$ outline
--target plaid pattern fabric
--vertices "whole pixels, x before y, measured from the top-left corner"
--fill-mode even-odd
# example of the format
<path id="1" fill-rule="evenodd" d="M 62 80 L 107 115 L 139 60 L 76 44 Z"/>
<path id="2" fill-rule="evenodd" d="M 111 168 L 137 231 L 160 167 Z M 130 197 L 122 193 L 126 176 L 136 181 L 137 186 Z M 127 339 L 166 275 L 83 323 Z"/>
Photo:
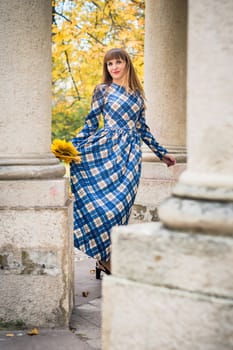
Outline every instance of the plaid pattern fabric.
<path id="1" fill-rule="evenodd" d="M 70 169 L 72 191 L 75 197 L 74 206 L 74 246 L 90 256 L 103 261 L 109 261 L 111 249 L 111 242 L 110 233 L 113 226 L 127 224 L 138 187 L 141 171 L 141 146 L 140 137 L 160 159 L 168 151 L 157 143 L 145 122 L 144 105 L 143 100 L 139 93 L 127 93 L 124 87 L 113 83 L 109 86 L 102 84 L 97 86 L 94 91 L 91 110 L 86 119 L 84 127 L 81 131 L 72 141 L 74 145 L 82 153 L 82 162 L 78 164 L 72 161 Z M 104 120 L 104 127 L 98 131 L 98 120 L 102 113 Z"/>

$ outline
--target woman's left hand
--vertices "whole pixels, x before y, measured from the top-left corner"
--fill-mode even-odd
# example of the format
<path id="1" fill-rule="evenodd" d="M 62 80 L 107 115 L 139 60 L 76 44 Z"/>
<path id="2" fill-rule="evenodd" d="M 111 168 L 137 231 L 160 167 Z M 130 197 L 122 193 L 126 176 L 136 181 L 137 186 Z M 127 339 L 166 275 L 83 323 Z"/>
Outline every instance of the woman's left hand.
<path id="1" fill-rule="evenodd" d="M 174 156 L 170 154 L 168 154 L 168 153 L 164 155 L 162 159 L 162 160 L 168 167 L 172 166 L 176 164 L 176 160 Z"/>

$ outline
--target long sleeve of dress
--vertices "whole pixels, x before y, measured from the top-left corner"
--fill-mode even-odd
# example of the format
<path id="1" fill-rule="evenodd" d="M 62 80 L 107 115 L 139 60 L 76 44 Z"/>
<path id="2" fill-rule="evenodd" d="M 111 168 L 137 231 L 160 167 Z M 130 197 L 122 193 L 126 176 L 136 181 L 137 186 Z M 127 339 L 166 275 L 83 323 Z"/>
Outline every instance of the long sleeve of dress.
<path id="1" fill-rule="evenodd" d="M 99 123 L 99 119 L 101 115 L 103 106 L 104 93 L 103 89 L 104 88 L 99 85 L 97 85 L 94 90 L 94 92 L 92 98 L 91 109 L 89 113 L 86 117 L 85 122 L 83 129 L 79 132 L 77 136 L 75 137 L 76 141 L 79 141 L 84 140 L 91 135 L 95 133 L 98 128 Z"/>
<path id="2" fill-rule="evenodd" d="M 160 160 L 162 159 L 164 155 L 168 152 L 167 149 L 160 145 L 159 144 L 154 137 L 151 132 L 150 129 L 146 123 L 145 116 L 145 109 L 143 106 L 140 117 L 136 124 L 136 128 L 142 139 L 156 155 Z"/>

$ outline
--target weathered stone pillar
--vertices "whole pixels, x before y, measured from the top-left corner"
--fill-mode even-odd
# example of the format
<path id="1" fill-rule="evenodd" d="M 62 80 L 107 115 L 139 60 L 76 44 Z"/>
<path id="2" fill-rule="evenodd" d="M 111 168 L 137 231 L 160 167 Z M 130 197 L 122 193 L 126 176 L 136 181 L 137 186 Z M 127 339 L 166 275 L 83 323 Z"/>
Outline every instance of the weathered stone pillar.
<path id="1" fill-rule="evenodd" d="M 187 0 L 181 0 L 167 1 L 161 0 L 146 0 L 145 27 L 145 47 L 144 58 L 146 105 L 146 118 L 152 132 L 160 143 L 176 156 L 177 162 L 176 166 L 168 169 L 150 150 L 145 144 L 143 147 L 143 156 L 142 175 L 140 185 L 131 217 L 131 222 L 150 221 L 157 221 L 157 208 L 159 203 L 171 194 L 171 191 L 179 176 L 185 168 L 186 156 L 186 66 L 186 53 L 187 19 Z"/>
<path id="2" fill-rule="evenodd" d="M 21 322 L 27 325 L 50 326 L 67 325 L 73 302 L 73 268 L 72 205 L 68 197 L 68 188 L 67 179 L 63 178 L 64 168 L 50 152 L 51 136 L 51 0 L 14 0 L 10 2 L 0 1 L 1 20 L 0 25 L 0 120 L 1 145 L 0 152 L 0 229 L 1 233 L 0 250 L 0 320 L 13 323 Z"/>
<path id="3" fill-rule="evenodd" d="M 174 196 L 160 208 L 160 217 L 167 226 L 173 228 L 211 230 L 221 233 L 233 233 L 232 221 L 233 217 L 232 207 L 230 203 L 233 199 L 233 139 L 232 135 L 233 129 L 233 101 L 232 97 L 233 85 L 232 63 L 233 59 L 233 46 L 232 41 L 233 25 L 231 19 L 231 12 L 233 8 L 232 1 L 226 0 L 222 3 L 209 1 L 202 2 L 190 2 L 189 9 L 188 83 L 188 144 L 189 156 L 187 169 L 182 175 L 173 192 Z M 204 19 L 202 15 L 208 9 L 209 14 Z"/>
<path id="4" fill-rule="evenodd" d="M 232 64 L 233 58 L 232 23 L 233 4 L 232 0 L 218 1 L 189 1 L 188 56 L 188 96 L 187 100 L 188 112 L 188 166 L 173 191 L 173 196 L 165 201 L 159 208 L 159 213 L 162 223 L 134 225 L 115 228 L 112 234 L 113 242 L 113 253 L 112 260 L 113 276 L 104 279 L 103 300 L 103 350 L 129 349 L 142 350 L 162 349 L 171 350 L 220 350 L 228 350 L 233 348 L 233 269 L 233 159 L 232 155 L 233 143 L 232 133 L 233 127 L 233 102 L 232 98 L 233 84 Z"/>

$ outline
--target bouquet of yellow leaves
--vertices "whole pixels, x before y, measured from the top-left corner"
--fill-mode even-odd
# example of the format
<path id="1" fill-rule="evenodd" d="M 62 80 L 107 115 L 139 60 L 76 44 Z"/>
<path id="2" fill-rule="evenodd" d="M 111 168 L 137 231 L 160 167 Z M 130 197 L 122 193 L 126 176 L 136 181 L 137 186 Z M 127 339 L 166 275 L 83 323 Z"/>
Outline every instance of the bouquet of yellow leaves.
<path id="1" fill-rule="evenodd" d="M 79 163 L 81 162 L 81 157 L 80 152 L 78 152 L 71 142 L 68 142 L 64 140 L 56 139 L 55 139 L 52 144 L 51 146 L 51 150 L 55 156 L 56 157 L 61 160 L 62 160 L 66 163 L 70 163 L 72 161 Z"/>

